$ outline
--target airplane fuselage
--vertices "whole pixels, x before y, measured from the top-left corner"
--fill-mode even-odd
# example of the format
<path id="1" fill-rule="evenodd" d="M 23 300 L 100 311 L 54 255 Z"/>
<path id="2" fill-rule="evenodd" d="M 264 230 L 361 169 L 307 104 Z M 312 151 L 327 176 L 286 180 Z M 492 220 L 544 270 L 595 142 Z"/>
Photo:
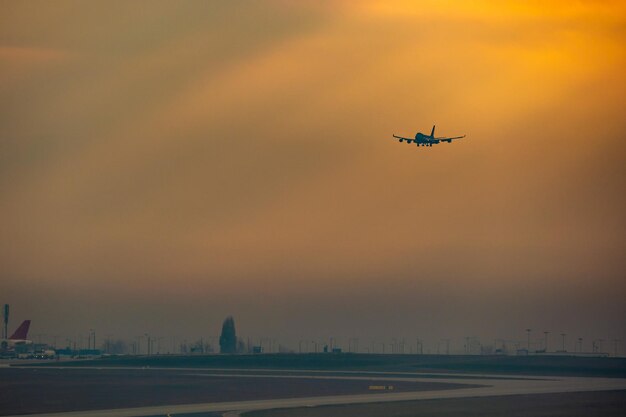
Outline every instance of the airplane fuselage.
<path id="1" fill-rule="evenodd" d="M 0 346 L 3 348 L 13 348 L 20 345 L 29 345 L 34 343 L 30 340 L 22 339 L 2 339 L 1 343 L 0 341 Z"/>
<path id="2" fill-rule="evenodd" d="M 428 135 L 426 135 L 422 133 L 417 133 L 415 136 L 414 142 L 419 146 L 432 146 L 433 143 L 438 143 L 439 141 Z"/>
<path id="3" fill-rule="evenodd" d="M 413 142 L 418 146 L 432 146 L 432 144 L 436 144 L 440 142 L 440 140 L 434 138 L 434 137 L 419 132 L 415 135 L 415 139 L 406 139 L 407 143 L 411 143 Z M 403 138 L 398 141 L 403 142 Z"/>

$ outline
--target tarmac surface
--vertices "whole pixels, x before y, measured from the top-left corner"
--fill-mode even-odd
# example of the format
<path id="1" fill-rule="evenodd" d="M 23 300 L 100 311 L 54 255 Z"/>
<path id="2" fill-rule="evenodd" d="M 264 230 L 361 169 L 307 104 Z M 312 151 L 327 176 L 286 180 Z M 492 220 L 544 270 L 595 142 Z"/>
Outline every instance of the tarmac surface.
<path id="1" fill-rule="evenodd" d="M 25 367 L 0 368 L 0 415 L 79 411 L 83 413 L 90 410 L 107 409 L 119 409 L 149 406 L 163 406 L 202 403 L 218 403 L 251 400 L 263 400 L 318 396 L 351 395 L 372 392 L 382 396 L 386 390 L 370 391 L 370 385 L 381 385 L 381 378 L 376 376 L 317 374 L 313 376 L 300 372 L 289 372 L 214 370 L 155 368 L 125 368 Z M 438 389 L 451 389 L 470 386 L 466 384 L 444 384 L 427 380 L 413 381 L 388 377 L 393 383 L 393 392 L 403 392 Z"/>
<path id="2" fill-rule="evenodd" d="M 539 394 L 626 390 L 626 378 L 576 377 L 523 377 L 516 374 L 509 379 L 502 375 L 472 375 L 468 381 L 468 374 L 439 374 L 435 375 L 405 372 L 399 373 L 377 372 L 344 372 L 334 376 L 332 372 L 292 371 L 297 374 L 285 375 L 283 371 L 251 369 L 231 369 L 226 372 L 203 370 L 192 372 L 188 369 L 177 369 L 177 375 L 189 377 L 190 371 L 200 386 L 216 381 L 218 386 L 231 384 L 235 391 L 251 381 L 256 388 L 282 380 L 285 388 L 296 387 L 290 396 L 280 398 L 244 399 L 221 401 L 221 399 L 198 403 L 139 406 L 128 408 L 110 408 L 105 410 L 79 411 L 37 415 L 44 416 L 84 416 L 93 417 L 116 416 L 147 416 L 182 415 L 213 416 L 226 412 L 226 416 L 237 416 L 246 411 L 331 405 L 378 403 L 404 401 L 469 398 Z M 360 386 L 358 393 L 343 393 L 333 396 L 327 391 L 312 397 L 309 389 L 319 382 L 322 387 L 336 384 L 331 391 L 343 386 Z M 362 393 L 363 384 L 373 384 L 404 386 L 402 390 L 373 393 Z M 150 368 L 150 372 L 173 372 L 168 368 Z M 96 368 L 80 368 L 94 372 L 111 372 Z M 66 371 L 63 367 L 47 368 L 62 373 Z M 139 368 L 131 371 L 136 372 L 146 371 Z M 296 386 L 300 383 L 309 384 Z"/>
<path id="3" fill-rule="evenodd" d="M 351 404 L 328 406 L 262 410 L 243 413 L 242 417 L 344 417 L 348 416 L 371 417 L 549 417 L 623 417 L 626 409 L 626 391 L 598 391 L 594 392 L 559 393 L 545 394 L 478 397 L 408 401 L 362 404 Z M 209 414 L 197 414 L 192 417 L 207 417 Z"/>

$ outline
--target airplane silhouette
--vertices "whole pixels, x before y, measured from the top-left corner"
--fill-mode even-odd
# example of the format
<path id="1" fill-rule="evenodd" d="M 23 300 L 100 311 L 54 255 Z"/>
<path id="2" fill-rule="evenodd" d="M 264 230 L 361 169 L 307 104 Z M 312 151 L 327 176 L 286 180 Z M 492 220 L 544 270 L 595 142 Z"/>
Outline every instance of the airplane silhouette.
<path id="1" fill-rule="evenodd" d="M 405 141 L 409 144 L 413 142 L 418 146 L 431 146 L 434 144 L 438 144 L 441 142 L 445 142 L 450 143 L 456 139 L 464 138 L 466 135 L 455 137 L 442 137 L 434 138 L 435 126 L 434 124 L 430 136 L 422 133 L 417 133 L 414 138 L 408 138 L 397 136 L 394 133 L 393 137 L 399 139 L 399 143 Z"/>

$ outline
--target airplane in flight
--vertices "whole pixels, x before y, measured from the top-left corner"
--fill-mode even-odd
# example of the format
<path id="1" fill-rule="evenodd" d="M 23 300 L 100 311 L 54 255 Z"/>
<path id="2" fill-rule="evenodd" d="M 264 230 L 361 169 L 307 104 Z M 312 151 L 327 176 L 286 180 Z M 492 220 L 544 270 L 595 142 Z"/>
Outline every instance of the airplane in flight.
<path id="1" fill-rule="evenodd" d="M 455 137 L 434 137 L 435 130 L 435 126 L 434 124 L 430 136 L 422 133 L 417 133 L 414 138 L 407 138 L 399 136 L 394 134 L 393 137 L 399 139 L 399 143 L 405 141 L 409 144 L 413 142 L 418 146 L 431 146 L 434 144 L 438 144 L 441 142 L 445 142 L 450 143 L 454 140 L 464 138 L 466 135 Z"/>
<path id="2" fill-rule="evenodd" d="M 3 339 L 1 343 L 3 348 L 4 349 L 9 348 L 13 348 L 17 345 L 25 345 L 32 344 L 32 341 L 27 339 L 28 331 L 30 326 L 31 320 L 24 320 L 21 324 L 13 334 L 7 339 Z"/>

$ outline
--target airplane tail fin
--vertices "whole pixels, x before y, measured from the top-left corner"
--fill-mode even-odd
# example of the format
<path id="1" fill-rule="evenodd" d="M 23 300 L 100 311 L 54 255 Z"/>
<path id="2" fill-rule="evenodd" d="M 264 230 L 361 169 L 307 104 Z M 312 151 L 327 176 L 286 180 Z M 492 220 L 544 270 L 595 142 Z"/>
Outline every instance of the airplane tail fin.
<path id="1" fill-rule="evenodd" d="M 31 321 L 32 320 L 26 320 L 22 322 L 22 323 L 13 334 L 9 339 L 14 340 L 26 340 Z"/>
<path id="2" fill-rule="evenodd" d="M 434 138 L 435 126 L 434 124 L 431 132 L 431 138 Z"/>

